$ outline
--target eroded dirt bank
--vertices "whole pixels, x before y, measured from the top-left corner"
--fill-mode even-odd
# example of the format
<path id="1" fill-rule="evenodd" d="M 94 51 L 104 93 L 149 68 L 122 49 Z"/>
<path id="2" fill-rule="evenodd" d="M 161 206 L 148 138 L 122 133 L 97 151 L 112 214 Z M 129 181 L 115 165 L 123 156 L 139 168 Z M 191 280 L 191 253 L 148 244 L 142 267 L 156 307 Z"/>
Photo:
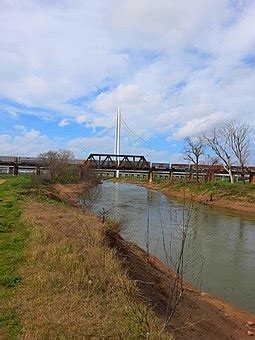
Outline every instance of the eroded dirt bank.
<path id="1" fill-rule="evenodd" d="M 196 289 L 189 284 L 185 283 L 183 296 L 170 328 L 172 333 L 178 338 L 185 339 L 244 339 L 249 338 L 248 332 L 255 335 L 255 325 L 248 327 L 247 322 L 255 322 L 255 316 L 247 312 L 239 310 L 230 304 Z M 165 318 L 171 291 L 174 280 L 174 273 L 159 260 L 155 256 L 148 254 L 137 246 L 124 240 L 116 233 L 110 230 L 106 230 L 106 241 L 110 247 L 115 249 L 116 253 L 125 269 L 131 278 L 135 280 L 142 296 L 163 321 Z M 72 204 L 77 200 L 77 187 L 74 185 L 64 186 L 58 185 L 54 187 L 59 196 L 63 199 L 71 200 Z"/>
<path id="2" fill-rule="evenodd" d="M 255 322 L 255 316 L 244 311 L 239 310 L 231 305 L 215 297 L 209 295 L 196 289 L 186 282 L 184 285 L 184 294 L 173 320 L 170 330 L 177 338 L 188 339 L 244 339 L 249 338 L 249 333 L 255 332 L 255 327 L 248 327 L 247 321 Z M 138 286 L 142 294 L 153 309 L 162 319 L 165 319 L 167 309 L 175 274 L 155 256 L 148 254 L 136 245 L 122 239 L 118 234 L 108 231 L 107 234 L 107 240 L 110 246 L 116 249 L 124 267 L 127 271 L 132 279 L 136 280 Z"/>

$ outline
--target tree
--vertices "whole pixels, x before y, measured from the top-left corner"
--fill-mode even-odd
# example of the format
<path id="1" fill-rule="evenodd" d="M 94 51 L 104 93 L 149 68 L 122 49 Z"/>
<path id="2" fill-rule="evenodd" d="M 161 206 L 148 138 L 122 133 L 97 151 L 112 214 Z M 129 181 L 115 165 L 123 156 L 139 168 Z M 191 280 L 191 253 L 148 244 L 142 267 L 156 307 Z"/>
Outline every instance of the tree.
<path id="1" fill-rule="evenodd" d="M 217 130 L 214 128 L 211 132 L 209 136 L 205 135 L 204 134 L 204 139 L 206 143 L 211 149 L 223 164 L 224 169 L 229 173 L 231 183 L 234 183 L 235 179 L 232 167 L 234 163 L 234 155 L 233 150 L 231 146 L 231 132 L 229 128 L 228 123 L 221 128 Z"/>
<path id="2" fill-rule="evenodd" d="M 63 150 L 55 151 L 50 150 L 48 152 L 40 154 L 39 157 L 40 158 L 44 160 L 45 164 L 49 169 L 51 180 L 51 181 L 56 182 L 66 183 L 76 181 L 77 179 L 77 167 L 76 167 L 72 164 L 74 159 L 74 155 L 71 151 L 67 150 Z"/>
<path id="3" fill-rule="evenodd" d="M 204 154 L 204 142 L 203 138 L 200 137 L 191 139 L 192 138 L 188 137 L 186 139 L 185 137 L 186 146 L 184 152 L 184 159 L 190 161 L 195 165 L 196 177 L 196 182 L 198 182 L 198 169 L 199 161 L 200 157 Z"/>
<path id="4" fill-rule="evenodd" d="M 205 178 L 205 182 L 207 182 L 213 180 L 213 177 L 215 172 L 217 168 L 218 161 L 218 157 L 213 157 L 210 155 L 206 155 L 206 160 L 205 160 L 207 165 L 207 169 Z"/>
<path id="5" fill-rule="evenodd" d="M 229 130 L 230 135 L 229 144 L 232 149 L 240 167 L 241 178 L 243 182 L 244 184 L 245 182 L 245 166 L 249 156 L 250 152 L 250 135 L 252 130 L 248 124 L 237 124 L 234 122 L 232 122 L 227 125 L 227 129 Z"/>

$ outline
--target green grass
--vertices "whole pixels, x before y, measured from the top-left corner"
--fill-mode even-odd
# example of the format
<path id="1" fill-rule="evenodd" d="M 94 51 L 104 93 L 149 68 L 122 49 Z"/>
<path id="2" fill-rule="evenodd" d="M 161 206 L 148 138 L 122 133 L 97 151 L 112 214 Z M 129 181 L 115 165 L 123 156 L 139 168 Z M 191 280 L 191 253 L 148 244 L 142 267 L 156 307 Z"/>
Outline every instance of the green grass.
<path id="1" fill-rule="evenodd" d="M 17 287 L 21 285 L 22 279 L 19 273 L 19 266 L 25 261 L 24 252 L 24 248 L 28 235 L 28 231 L 25 226 L 20 217 L 21 216 L 23 196 L 27 191 L 30 181 L 29 177 L 23 176 L 17 177 L 7 176 L 1 178 L 7 180 L 0 185 L 0 307 L 0 337 L 5 338 L 14 338 L 17 336 L 19 329 L 19 323 L 18 316 L 15 309 L 10 303 L 12 297 L 15 292 Z"/>
<path id="2" fill-rule="evenodd" d="M 231 200 L 236 200 L 236 201 L 244 199 L 251 203 L 255 202 L 255 184 L 245 184 L 245 185 L 241 182 L 232 183 L 228 182 L 209 182 L 205 183 L 201 182 L 200 183 L 190 182 L 179 180 L 173 182 L 165 181 L 157 184 L 164 188 L 168 188 L 175 190 L 188 190 L 192 193 L 196 195 L 211 194 L 217 197 L 227 198 Z"/>
<path id="3" fill-rule="evenodd" d="M 148 182 L 148 179 L 146 178 L 129 177 L 128 177 L 122 177 L 118 178 L 114 178 L 110 179 L 112 182 L 116 182 L 131 183 L 135 183 L 133 184 L 140 183 L 144 183 Z"/>

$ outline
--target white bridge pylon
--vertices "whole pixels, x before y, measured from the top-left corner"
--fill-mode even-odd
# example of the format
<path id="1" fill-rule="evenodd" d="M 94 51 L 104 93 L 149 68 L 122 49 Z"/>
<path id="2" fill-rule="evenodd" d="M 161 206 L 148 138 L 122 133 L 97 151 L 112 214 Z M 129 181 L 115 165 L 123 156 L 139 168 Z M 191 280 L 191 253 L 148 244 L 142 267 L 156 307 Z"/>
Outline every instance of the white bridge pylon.
<path id="1" fill-rule="evenodd" d="M 118 167 L 120 162 L 118 155 L 120 155 L 120 140 L 121 122 L 121 112 L 120 107 L 117 107 L 116 125 L 115 142 L 115 150 L 114 154 L 116 155 L 116 160 Z M 116 178 L 119 178 L 119 171 L 117 168 L 116 173 Z"/>

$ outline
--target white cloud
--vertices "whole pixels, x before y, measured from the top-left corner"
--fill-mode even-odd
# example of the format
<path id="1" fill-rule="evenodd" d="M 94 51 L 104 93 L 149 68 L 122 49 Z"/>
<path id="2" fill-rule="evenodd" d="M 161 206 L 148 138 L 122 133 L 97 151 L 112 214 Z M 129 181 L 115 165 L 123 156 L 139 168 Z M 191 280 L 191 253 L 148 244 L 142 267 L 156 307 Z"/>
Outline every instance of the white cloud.
<path id="1" fill-rule="evenodd" d="M 168 140 L 175 139 L 180 139 L 182 138 L 200 135 L 206 130 L 214 128 L 217 124 L 221 123 L 225 120 L 227 121 L 230 116 L 230 115 L 221 112 L 217 112 L 212 114 L 211 115 L 199 118 L 188 121 L 185 125 L 178 129 L 176 133 L 173 133 L 173 136 Z"/>
<path id="2" fill-rule="evenodd" d="M 131 0 L 120 2 L 117 0 L 111 0 L 108 13 L 108 25 L 116 39 L 122 45 L 128 44 L 134 48 L 147 48 L 157 50 L 165 50 L 169 51 L 173 48 L 178 48 L 184 45 L 190 45 L 206 27 L 219 24 L 226 17 L 226 7 L 227 1 L 224 0 L 216 2 L 213 0 L 193 0 L 188 3 L 184 1 L 177 1 L 159 0 L 155 2 L 154 0 Z"/>
<path id="3" fill-rule="evenodd" d="M 115 123 L 116 106 L 121 106 L 124 118 L 133 131 L 145 138 L 168 133 L 170 140 L 200 133 L 212 126 L 219 124 L 230 118 L 241 119 L 255 125 L 254 105 L 255 69 L 254 63 L 243 63 L 247 59 L 255 57 L 255 33 L 254 29 L 255 3 L 251 1 L 237 1 L 193 0 L 188 2 L 176 0 L 141 0 L 111 1 L 99 0 L 92 1 L 72 0 L 40 1 L 0 0 L 1 9 L 0 14 L 0 97 L 42 109 L 28 112 L 45 117 L 57 117 L 60 126 L 66 126 L 70 121 L 93 127 L 112 128 Z M 103 146 L 102 139 L 96 138 L 82 140 L 93 150 L 98 146 L 110 148 L 110 139 Z M 6 104 L 1 104 L 1 109 L 17 118 L 19 111 L 16 107 Z M 73 98 L 87 98 L 84 104 L 73 104 Z M 69 145 L 78 150 L 74 139 Z M 137 152 L 149 150 L 137 146 Z M 91 93 L 98 93 L 95 99 Z M 123 126 L 123 136 L 127 135 Z"/>
<path id="4" fill-rule="evenodd" d="M 20 129 L 20 133 L 14 136 L 9 135 L 5 134 L 0 135 L 0 154 L 3 155 L 27 156 L 37 156 L 40 152 L 44 152 L 50 149 L 56 149 L 57 147 L 56 143 L 51 141 L 46 135 L 42 134 L 37 130 L 33 129 L 30 130 Z"/>
<path id="5" fill-rule="evenodd" d="M 70 121 L 68 119 L 64 118 L 57 124 L 61 127 L 64 127 L 69 125 L 70 123 Z"/>
<path id="6" fill-rule="evenodd" d="M 122 53 L 114 53 L 112 44 L 102 26 L 103 6 L 101 1 L 86 2 L 78 1 L 56 2 L 52 3 L 29 1 L 14 1 L 10 3 L 1 1 L 0 22 L 0 41 L 1 45 L 0 64 L 1 75 L 0 90 L 1 96 L 7 97 L 29 105 L 53 107 L 72 98 L 81 96 L 95 87 L 102 85 L 110 75 L 112 79 L 119 78 L 123 73 L 128 62 L 127 56 Z"/>
<path id="7" fill-rule="evenodd" d="M 19 131 L 19 132 L 24 133 L 28 130 L 27 129 L 24 125 L 14 125 L 14 128 Z"/>
<path id="8" fill-rule="evenodd" d="M 88 116 L 86 115 L 78 115 L 75 120 L 78 124 L 80 124 L 84 123 L 88 121 Z"/>

